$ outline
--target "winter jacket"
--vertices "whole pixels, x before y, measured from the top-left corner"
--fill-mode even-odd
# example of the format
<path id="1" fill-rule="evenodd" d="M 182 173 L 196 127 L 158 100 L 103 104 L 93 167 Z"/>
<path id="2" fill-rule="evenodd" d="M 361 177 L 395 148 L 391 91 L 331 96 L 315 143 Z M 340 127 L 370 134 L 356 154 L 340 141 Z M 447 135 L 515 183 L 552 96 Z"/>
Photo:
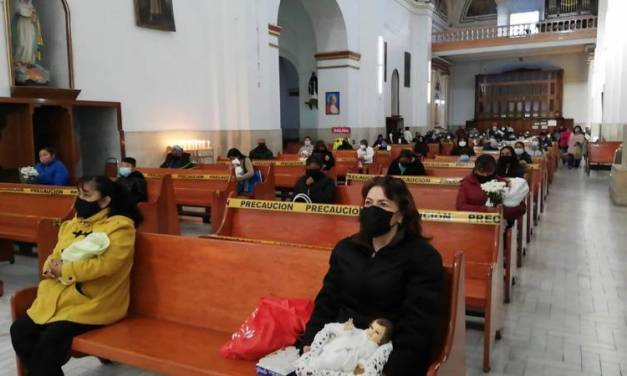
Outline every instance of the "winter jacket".
<path id="1" fill-rule="evenodd" d="M 39 175 L 38 174 L 37 182 L 38 184 L 60 186 L 69 185 L 70 181 L 69 173 L 67 169 L 63 163 L 60 160 L 54 159 L 48 164 L 38 163 L 35 168 Z"/>
<path id="2" fill-rule="evenodd" d="M 462 180 L 458 193 L 456 205 L 456 209 L 459 211 L 464 211 L 487 212 L 488 208 L 485 205 L 488 198 L 487 194 L 481 189 L 481 185 L 475 175 L 471 173 Z M 526 205 L 524 201 L 517 207 L 503 207 L 503 216 L 507 221 L 512 221 L 524 215 L 526 211 Z M 497 180 L 504 180 L 500 178 Z"/>
<path id="3" fill-rule="evenodd" d="M 142 202 L 148 201 L 147 184 L 146 180 L 143 174 L 137 171 L 134 171 L 126 177 L 119 177 L 116 182 L 123 186 L 130 194 L 133 201 L 137 203 Z"/>
<path id="4" fill-rule="evenodd" d="M 391 164 L 388 170 L 387 174 L 395 176 L 425 176 L 426 172 L 423 165 L 418 158 L 415 158 L 414 161 L 407 165 L 405 171 L 403 172 L 400 167 L 399 158 L 396 158 Z"/>
<path id="5" fill-rule="evenodd" d="M 297 182 L 294 188 L 294 194 L 297 195 L 303 193 L 310 197 L 313 203 L 328 204 L 334 203 L 336 187 L 335 183 L 332 179 L 325 175 L 323 176 L 308 187 L 306 183 L 308 176 L 301 177 Z"/>
<path id="6" fill-rule="evenodd" d="M 330 266 L 315 302 L 315 307 L 302 339 L 302 345 L 310 345 L 315 335 L 327 323 L 344 322 L 352 318 L 356 327 L 366 329 L 375 318 L 386 318 L 395 325 L 392 341 L 394 348 L 383 373 L 389 376 L 408 375 L 424 375 L 429 365 L 429 359 L 436 341 L 437 329 L 442 318 L 440 311 L 443 285 L 443 269 L 441 256 L 428 242 L 416 236 L 409 235 L 401 228 L 391 243 L 377 252 L 373 249 L 371 241 L 363 239 L 358 235 L 340 241 L 332 252 L 330 259 Z"/>

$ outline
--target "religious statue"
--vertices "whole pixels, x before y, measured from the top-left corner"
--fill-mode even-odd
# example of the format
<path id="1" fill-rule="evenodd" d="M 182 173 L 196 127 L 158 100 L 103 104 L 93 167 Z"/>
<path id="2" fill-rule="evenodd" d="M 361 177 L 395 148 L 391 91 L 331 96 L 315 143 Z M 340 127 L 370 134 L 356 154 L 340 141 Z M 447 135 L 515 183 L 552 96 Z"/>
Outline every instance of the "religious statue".
<path id="1" fill-rule="evenodd" d="M 318 107 L 318 80 L 315 72 L 312 72 L 308 85 L 309 99 L 305 104 L 309 106 L 310 109 L 313 109 L 313 107 Z"/>
<path id="2" fill-rule="evenodd" d="M 30 84 L 43 85 L 49 83 L 50 79 L 50 73 L 41 65 L 44 43 L 38 13 L 31 0 L 18 0 L 16 4 L 15 14 L 13 19 L 12 28 L 14 59 L 16 78 L 15 77 L 16 84 Z"/>

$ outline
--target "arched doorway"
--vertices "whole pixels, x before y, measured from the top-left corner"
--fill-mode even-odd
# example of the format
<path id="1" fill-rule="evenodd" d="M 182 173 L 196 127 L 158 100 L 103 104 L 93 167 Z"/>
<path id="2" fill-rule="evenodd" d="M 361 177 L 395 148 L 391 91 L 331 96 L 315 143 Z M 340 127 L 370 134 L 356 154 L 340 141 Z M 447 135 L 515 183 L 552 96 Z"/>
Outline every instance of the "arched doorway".
<path id="1" fill-rule="evenodd" d="M 300 126 L 299 76 L 298 71 L 294 64 L 288 59 L 284 57 L 279 57 L 280 94 L 281 122 L 281 128 L 284 139 L 298 139 Z"/>
<path id="2" fill-rule="evenodd" d="M 400 116 L 400 98 L 399 75 L 398 70 L 395 69 L 392 74 L 391 85 L 391 116 Z"/>

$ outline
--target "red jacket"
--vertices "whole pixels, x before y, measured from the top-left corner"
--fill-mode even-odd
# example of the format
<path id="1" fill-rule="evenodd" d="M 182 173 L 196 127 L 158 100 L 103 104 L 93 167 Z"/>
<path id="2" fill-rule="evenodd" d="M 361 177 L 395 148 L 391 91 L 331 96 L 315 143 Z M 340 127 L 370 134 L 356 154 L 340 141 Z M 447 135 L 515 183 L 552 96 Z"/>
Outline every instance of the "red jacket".
<path id="1" fill-rule="evenodd" d="M 489 210 L 485 205 L 488 198 L 486 193 L 481 188 L 481 184 L 473 173 L 471 173 L 462 180 L 458 193 L 456 207 L 457 211 L 466 211 L 485 212 Z M 514 220 L 525 214 L 526 210 L 526 205 L 524 201 L 517 207 L 503 207 L 503 215 L 506 220 Z M 503 180 L 500 177 L 499 180 Z"/>

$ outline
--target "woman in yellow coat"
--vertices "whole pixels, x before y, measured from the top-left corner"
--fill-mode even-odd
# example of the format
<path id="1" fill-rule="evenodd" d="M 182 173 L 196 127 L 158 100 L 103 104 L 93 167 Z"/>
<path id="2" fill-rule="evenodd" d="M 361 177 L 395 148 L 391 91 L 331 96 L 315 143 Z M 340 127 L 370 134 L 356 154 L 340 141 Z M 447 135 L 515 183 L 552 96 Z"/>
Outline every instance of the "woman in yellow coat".
<path id="1" fill-rule="evenodd" d="M 61 225 L 57 245 L 43 267 L 43 278 L 38 287 L 37 297 L 25 316 L 15 321 L 10 330 L 14 349 L 26 368 L 29 376 L 50 375 L 63 375 L 61 367 L 68 358 L 73 337 L 93 329 L 116 322 L 126 316 L 129 303 L 130 287 L 130 274 L 133 262 L 135 239 L 135 228 L 142 220 L 136 205 L 122 187 L 105 177 L 91 177 L 82 179 L 78 186 L 80 192 L 75 202 L 76 216 Z M 89 243 L 96 236 L 99 242 Z"/>

